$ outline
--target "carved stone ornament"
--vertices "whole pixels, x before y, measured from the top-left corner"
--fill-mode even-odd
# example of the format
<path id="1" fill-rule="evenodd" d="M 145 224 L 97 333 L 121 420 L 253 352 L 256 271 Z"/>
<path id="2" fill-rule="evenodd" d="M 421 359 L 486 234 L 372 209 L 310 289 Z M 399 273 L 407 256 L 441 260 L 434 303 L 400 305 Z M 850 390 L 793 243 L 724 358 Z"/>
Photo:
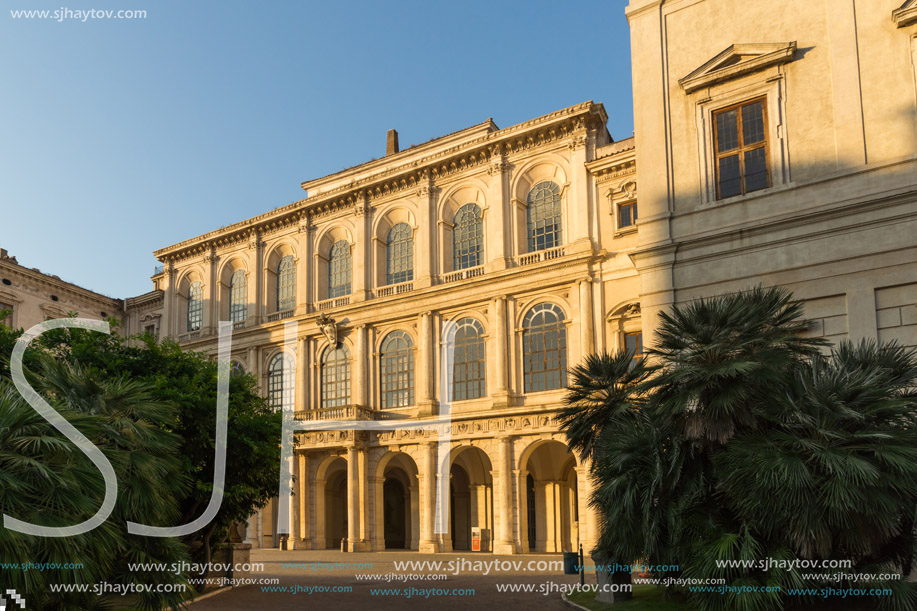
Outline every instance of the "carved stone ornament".
<path id="1" fill-rule="evenodd" d="M 327 340 L 328 340 L 332 347 L 336 346 L 338 342 L 337 335 L 337 325 L 333 318 L 322 312 L 317 320 L 318 327 Z"/>

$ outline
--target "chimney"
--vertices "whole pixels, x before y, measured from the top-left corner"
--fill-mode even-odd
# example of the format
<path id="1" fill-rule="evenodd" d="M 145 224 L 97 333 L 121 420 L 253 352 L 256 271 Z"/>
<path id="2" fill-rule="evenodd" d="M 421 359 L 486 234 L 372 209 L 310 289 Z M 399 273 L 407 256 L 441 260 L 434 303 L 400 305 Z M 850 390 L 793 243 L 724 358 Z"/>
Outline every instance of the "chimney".
<path id="1" fill-rule="evenodd" d="M 399 152 L 398 132 L 394 129 L 390 129 L 387 133 L 387 139 L 386 156 L 394 154 Z"/>

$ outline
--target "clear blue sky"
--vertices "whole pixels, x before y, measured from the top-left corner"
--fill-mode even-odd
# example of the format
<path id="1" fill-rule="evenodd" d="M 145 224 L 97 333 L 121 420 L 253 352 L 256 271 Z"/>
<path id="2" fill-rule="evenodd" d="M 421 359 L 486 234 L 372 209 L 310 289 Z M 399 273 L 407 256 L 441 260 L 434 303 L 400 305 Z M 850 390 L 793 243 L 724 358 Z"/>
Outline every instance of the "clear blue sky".
<path id="1" fill-rule="evenodd" d="M 563 2 L 260 2 L 131 0 L 115 3 L 102 0 L 4 0 L 0 23 L 0 243 L 20 262 L 114 297 L 134 296 L 151 290 L 152 251 L 302 198 L 300 183 L 384 155 L 386 130 L 397 128 L 402 148 L 493 118 L 501 128 L 589 99 L 604 103 L 610 116 L 609 129 L 616 139 L 630 137 L 633 131 L 629 36 L 622 0 Z M 10 9 L 143 9 L 146 19 L 13 19 Z"/>

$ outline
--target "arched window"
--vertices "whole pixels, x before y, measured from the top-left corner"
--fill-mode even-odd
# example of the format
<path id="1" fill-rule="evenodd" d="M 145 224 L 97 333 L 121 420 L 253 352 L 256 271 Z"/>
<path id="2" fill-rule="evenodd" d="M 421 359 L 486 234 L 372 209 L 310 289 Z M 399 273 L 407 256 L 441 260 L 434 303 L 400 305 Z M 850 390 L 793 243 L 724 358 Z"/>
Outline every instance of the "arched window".
<path id="1" fill-rule="evenodd" d="M 485 393 L 485 370 L 486 366 L 485 349 L 482 325 L 476 320 L 470 317 L 459 320 L 456 324 L 454 339 L 453 384 L 453 401 L 459 401 L 483 397 Z"/>
<path id="2" fill-rule="evenodd" d="M 323 354 L 321 364 L 321 406 L 325 408 L 342 407 L 350 404 L 351 389 L 350 360 L 349 350 L 342 344 L 338 344 L 337 347 L 328 347 Z"/>
<path id="3" fill-rule="evenodd" d="M 295 366 L 291 357 L 284 353 L 275 355 L 270 362 L 268 373 L 268 403 L 271 408 L 276 411 L 293 406 L 294 398 L 294 389 L 293 385 L 295 372 Z"/>
<path id="4" fill-rule="evenodd" d="M 295 306 L 295 267 L 294 260 L 292 255 L 286 255 L 279 261 L 277 272 L 277 311 L 284 311 L 293 309 Z"/>
<path id="5" fill-rule="evenodd" d="M 454 218 L 453 239 L 453 267 L 455 271 L 478 266 L 482 264 L 483 239 L 483 225 L 481 209 L 473 202 L 460 207 Z"/>
<path id="6" fill-rule="evenodd" d="M 381 353 L 382 408 L 403 407 L 413 405 L 414 401 L 414 364 L 412 340 L 407 334 L 401 331 L 394 331 L 383 340 Z"/>
<path id="7" fill-rule="evenodd" d="M 232 360 L 230 364 L 230 375 L 233 376 L 240 375 L 244 375 L 245 371 L 244 367 L 241 362 L 236 360 Z"/>
<path id="8" fill-rule="evenodd" d="M 351 275 L 352 265 L 350 244 L 344 240 L 338 240 L 332 246 L 329 253 L 328 286 L 328 299 L 342 296 L 351 294 Z"/>
<path id="9" fill-rule="evenodd" d="M 187 309 L 187 332 L 200 330 L 202 327 L 203 309 L 202 288 L 201 281 L 196 281 L 191 284 L 189 291 Z"/>
<path id="10" fill-rule="evenodd" d="M 544 181 L 535 185 L 528 195 L 527 200 L 528 243 L 529 252 L 533 252 L 553 248 L 561 245 L 562 237 L 562 228 L 560 188 L 554 183 L 550 181 Z"/>
<path id="11" fill-rule="evenodd" d="M 390 230 L 387 241 L 387 273 L 386 280 L 387 284 L 396 284 L 411 281 L 413 277 L 413 241 L 411 227 L 405 223 L 399 223 Z"/>
<path id="12" fill-rule="evenodd" d="M 247 275 L 244 269 L 239 269 L 232 274 L 230 282 L 230 320 L 235 323 L 245 321 L 247 316 Z"/>
<path id="13" fill-rule="evenodd" d="M 523 325 L 524 392 L 535 392 L 561 388 L 566 385 L 566 337 L 563 312 L 557 305 L 544 303 L 534 306 L 525 317 Z"/>

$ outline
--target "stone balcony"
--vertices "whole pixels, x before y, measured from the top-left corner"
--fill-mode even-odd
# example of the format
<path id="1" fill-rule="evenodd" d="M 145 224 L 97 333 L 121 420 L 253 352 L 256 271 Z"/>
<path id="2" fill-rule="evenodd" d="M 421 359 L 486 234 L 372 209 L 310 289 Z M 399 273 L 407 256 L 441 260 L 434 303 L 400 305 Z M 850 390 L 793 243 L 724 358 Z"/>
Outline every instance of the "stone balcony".
<path id="1" fill-rule="evenodd" d="M 347 406 L 328 407 L 294 412 L 294 419 L 301 421 L 323 421 L 346 420 L 376 420 L 381 419 L 378 411 L 366 407 L 355 405 L 345 405 Z"/>

